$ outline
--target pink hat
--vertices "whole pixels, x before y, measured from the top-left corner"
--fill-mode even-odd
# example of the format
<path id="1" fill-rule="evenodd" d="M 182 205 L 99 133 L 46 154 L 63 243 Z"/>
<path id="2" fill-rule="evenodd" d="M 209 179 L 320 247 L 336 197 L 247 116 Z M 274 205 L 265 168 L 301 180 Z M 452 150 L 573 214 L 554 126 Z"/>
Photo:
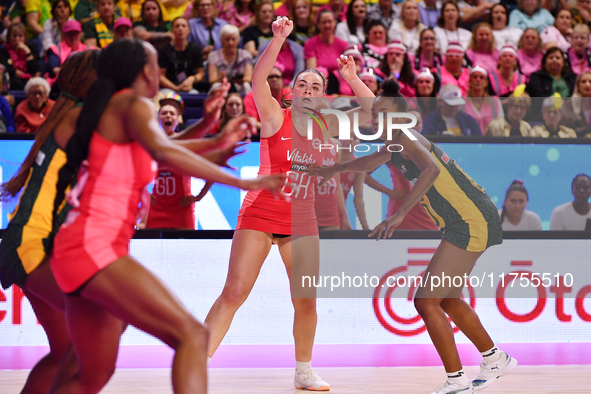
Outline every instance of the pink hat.
<path id="1" fill-rule="evenodd" d="M 397 40 L 396 39 L 390 41 L 387 46 L 388 50 L 389 53 L 390 51 L 405 54 L 407 51 L 406 46 L 401 42 L 403 41 Z"/>
<path id="2" fill-rule="evenodd" d="M 280 73 L 284 73 L 285 69 L 285 65 L 279 62 L 275 62 L 274 66 L 272 67 L 276 68 L 282 72 Z"/>
<path id="3" fill-rule="evenodd" d="M 115 20 L 114 27 L 113 29 L 115 30 L 122 26 L 126 26 L 130 28 L 132 28 L 132 23 L 130 19 L 125 17 L 121 17 Z"/>
<path id="4" fill-rule="evenodd" d="M 365 70 L 358 75 L 358 76 L 362 81 L 365 77 L 366 79 L 369 78 L 375 80 L 377 83 L 377 78 L 375 74 L 373 73 L 373 69 L 368 69 L 370 70 Z"/>
<path id="5" fill-rule="evenodd" d="M 512 44 L 508 43 L 502 47 L 499 53 L 499 56 L 503 54 L 504 53 L 510 53 L 514 56 L 518 55 L 517 54 L 517 52 L 515 48 Z"/>
<path id="6" fill-rule="evenodd" d="M 463 56 L 464 54 L 464 49 L 460 43 L 456 41 L 451 41 L 453 42 L 449 42 L 445 55 L 456 55 Z"/>
<path id="7" fill-rule="evenodd" d="M 415 81 L 417 81 L 422 78 L 426 78 L 431 80 L 433 83 L 435 80 L 435 79 L 429 68 L 425 67 L 423 68 L 422 68 L 418 75 L 415 77 Z"/>
<path id="8" fill-rule="evenodd" d="M 82 32 L 82 28 L 80 22 L 76 20 L 70 20 L 66 21 L 62 28 L 62 33 L 77 32 L 79 33 Z"/>
<path id="9" fill-rule="evenodd" d="M 478 72 L 482 74 L 486 77 L 488 76 L 488 74 L 486 70 L 482 67 L 479 65 L 475 65 L 470 71 L 470 75 L 472 75 L 474 73 Z"/>

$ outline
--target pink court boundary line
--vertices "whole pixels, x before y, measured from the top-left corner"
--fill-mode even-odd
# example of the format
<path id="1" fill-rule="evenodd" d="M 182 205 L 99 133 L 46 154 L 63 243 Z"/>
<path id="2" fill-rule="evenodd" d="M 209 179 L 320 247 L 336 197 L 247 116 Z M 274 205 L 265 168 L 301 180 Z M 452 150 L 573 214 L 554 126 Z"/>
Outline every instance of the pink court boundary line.
<path id="1" fill-rule="evenodd" d="M 433 346 L 429 344 L 391 344 L 387 345 L 315 345 L 313 362 L 315 367 L 408 367 L 441 366 L 441 362 Z M 294 368 L 294 349 L 292 345 L 222 345 L 209 366 L 213 368 Z M 591 365 L 591 343 L 505 343 L 497 346 L 517 359 L 520 365 Z M 150 368 L 170 368 L 173 352 L 167 346 L 121 346 L 116 367 L 133 369 Z M 29 369 L 49 350 L 45 346 L 0 346 L 0 370 Z M 482 357 L 471 344 L 458 344 L 461 360 L 466 366 L 479 365 Z"/>

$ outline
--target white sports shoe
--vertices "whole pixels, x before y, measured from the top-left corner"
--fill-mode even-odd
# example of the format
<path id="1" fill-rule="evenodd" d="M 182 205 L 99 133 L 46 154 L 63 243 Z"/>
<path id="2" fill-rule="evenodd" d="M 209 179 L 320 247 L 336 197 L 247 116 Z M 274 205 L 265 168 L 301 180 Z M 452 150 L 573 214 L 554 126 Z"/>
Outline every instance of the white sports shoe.
<path id="1" fill-rule="evenodd" d="M 474 388 L 472 384 L 468 382 L 468 386 L 461 386 L 453 382 L 445 381 L 443 384 L 430 394 L 474 394 Z"/>
<path id="2" fill-rule="evenodd" d="M 480 372 L 472 381 L 475 390 L 478 391 L 482 390 L 494 383 L 499 377 L 506 375 L 512 371 L 517 365 L 517 360 L 513 358 L 504 352 L 501 352 L 501 356 L 499 360 L 492 363 L 488 363 L 483 360 L 481 363 L 481 368 Z"/>
<path id="3" fill-rule="evenodd" d="M 323 380 L 318 373 L 311 369 L 306 373 L 301 373 L 301 374 L 296 371 L 294 379 L 294 386 L 299 389 L 303 390 L 316 391 L 330 391 L 330 385 Z"/>

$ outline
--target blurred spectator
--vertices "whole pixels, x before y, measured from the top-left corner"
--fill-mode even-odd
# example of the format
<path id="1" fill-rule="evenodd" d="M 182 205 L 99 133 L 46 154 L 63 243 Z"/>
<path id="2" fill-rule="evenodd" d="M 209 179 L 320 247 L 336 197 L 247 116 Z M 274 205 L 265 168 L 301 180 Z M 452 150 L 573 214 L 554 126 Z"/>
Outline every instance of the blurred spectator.
<path id="1" fill-rule="evenodd" d="M 516 89 L 507 100 L 507 111 L 504 117 L 500 117 L 491 121 L 486 130 L 486 136 L 495 137 L 507 137 L 511 136 L 524 137 L 530 137 L 531 126 L 524 119 L 531 105 L 531 99 L 527 93 L 518 94 Z"/>
<path id="2" fill-rule="evenodd" d="M 385 74 L 387 78 L 392 78 L 397 79 L 400 85 L 400 93 L 406 97 L 413 97 L 415 93 L 415 87 L 414 83 L 415 79 L 415 75 L 410 58 L 409 57 L 405 46 L 400 40 L 394 40 L 388 43 L 386 56 L 382 60 L 380 64 L 379 69 Z"/>
<path id="3" fill-rule="evenodd" d="M 10 78 L 7 70 L 4 65 L 0 64 L 0 95 L 5 98 L 11 107 L 15 104 L 15 96 L 8 94 L 10 86 L 9 87 Z"/>
<path id="4" fill-rule="evenodd" d="M 459 42 L 463 49 L 466 50 L 472 37 L 472 33 L 466 29 L 460 28 L 461 20 L 457 3 L 453 0 L 444 0 L 442 7 L 441 15 L 438 21 L 438 26 L 433 29 L 436 35 L 436 47 L 439 51 L 439 53 L 446 53 L 449 42 Z"/>
<path id="5" fill-rule="evenodd" d="M 154 99 L 156 104 L 160 107 L 167 105 L 171 105 L 176 108 L 178 123 L 177 121 L 177 125 L 172 131 L 179 132 L 186 128 L 183 117 L 185 106 L 184 102 L 182 98 L 178 93 L 168 90 L 161 90 Z"/>
<path id="6" fill-rule="evenodd" d="M 477 0 L 462 0 L 457 3 L 460 9 L 460 13 L 462 20 L 462 25 L 467 29 L 472 30 L 472 28 L 475 24 L 489 21 L 491 10 L 495 2 L 491 1 Z"/>
<path id="7" fill-rule="evenodd" d="M 0 133 L 5 132 L 15 132 L 14 120 L 11 108 L 11 106 L 6 98 L 2 95 L 0 95 Z M 14 97 L 11 98 L 14 100 Z"/>
<path id="8" fill-rule="evenodd" d="M 547 97 L 542 104 L 542 112 L 543 124 L 539 124 L 532 127 L 530 134 L 531 137 L 539 137 L 546 138 L 550 137 L 567 138 L 576 138 L 577 136 L 576 132 L 572 129 L 563 125 L 559 125 L 562 119 L 561 110 L 563 100 L 559 97 Z"/>
<path id="9" fill-rule="evenodd" d="M 390 173 L 392 184 L 392 190 L 386 187 L 375 180 L 371 175 L 371 173 L 367 173 L 365 177 L 365 183 L 370 187 L 388 196 L 389 197 L 386 217 L 392 216 L 399 210 L 406 197 L 412 188 L 412 184 L 405 178 L 403 172 L 397 169 L 389 160 L 386 165 Z M 415 204 L 404 218 L 400 225 L 395 228 L 401 230 L 437 230 L 437 227 L 420 204 Z"/>
<path id="10" fill-rule="evenodd" d="M 586 24 L 579 24 L 574 27 L 572 37 L 572 47 L 567 52 L 566 61 L 567 59 L 567 65 L 574 73 L 578 75 L 585 71 L 591 69 L 591 50 L 589 46 L 591 30 Z"/>
<path id="11" fill-rule="evenodd" d="M 483 136 L 479 124 L 475 119 L 463 111 L 463 106 L 467 103 L 462 96 L 460 88 L 454 85 L 443 85 L 439 93 L 439 108 L 425 117 L 422 132 L 423 135 L 438 135 L 461 136 Z"/>
<path id="12" fill-rule="evenodd" d="M 249 26 L 253 25 L 255 14 L 256 0 L 234 0 L 234 3 L 229 3 L 227 9 L 220 13 L 220 18 L 226 21 L 230 24 L 238 27 L 240 34 Z"/>
<path id="13" fill-rule="evenodd" d="M 37 73 L 39 68 L 38 59 L 38 50 L 35 44 L 31 41 L 29 45 L 25 44 L 26 36 L 26 27 L 21 23 L 12 23 L 7 30 L 7 41 L 0 49 L 0 62 L 8 72 L 10 79 L 10 90 L 22 90 L 29 79 L 31 79 Z"/>
<path id="14" fill-rule="evenodd" d="M 367 12 L 367 6 L 365 0 L 352 0 L 348 7 L 346 20 L 338 23 L 336 27 L 335 34 L 336 36 L 352 45 L 357 45 L 365 41 L 364 25 L 366 20 Z"/>
<path id="15" fill-rule="evenodd" d="M 285 41 L 281 49 L 277 58 L 276 63 L 281 69 L 285 86 L 292 86 L 295 81 L 295 77 L 302 71 L 305 69 L 304 50 L 302 46 L 288 38 Z M 259 47 L 259 57 L 260 57 L 270 42 L 266 42 L 263 46 Z M 258 58 L 254 60 L 256 64 Z"/>
<path id="16" fill-rule="evenodd" d="M 113 31 L 114 39 L 133 38 L 133 27 L 132 23 L 130 19 L 125 17 L 117 18 L 114 24 Z"/>
<path id="17" fill-rule="evenodd" d="M 571 38 L 573 31 L 572 17 L 570 11 L 562 9 L 557 15 L 554 26 L 550 26 L 543 30 L 540 36 L 544 48 L 548 49 L 555 46 L 559 48 L 561 51 L 566 52 L 571 46 Z"/>
<path id="18" fill-rule="evenodd" d="M 208 134 L 215 135 L 219 133 L 227 123 L 228 121 L 241 115 L 245 113 L 245 106 L 241 95 L 237 93 L 231 93 L 227 96 L 221 115 L 220 120 L 213 124 L 209 130 Z M 260 128 L 260 120 L 259 118 L 256 125 Z"/>
<path id="19" fill-rule="evenodd" d="M 571 14 L 575 23 L 580 24 L 587 24 L 591 23 L 591 0 L 576 0 L 575 4 L 576 4 L 574 8 L 571 8 Z"/>
<path id="20" fill-rule="evenodd" d="M 346 5 L 344 0 L 328 0 L 328 4 L 322 6 L 318 9 L 318 13 L 324 9 L 332 11 L 335 16 L 337 23 L 342 22 L 347 20 L 347 16 L 348 6 Z"/>
<path id="21" fill-rule="evenodd" d="M 212 86 L 217 83 L 220 83 L 225 76 L 232 85 L 232 90 L 242 94 L 248 93 L 251 89 L 251 80 L 253 67 L 252 62 L 252 55 L 246 50 L 238 48 L 239 38 L 240 40 L 239 30 L 236 26 L 228 24 L 221 29 L 220 36 L 222 43 L 222 48 L 211 52 L 208 59 L 208 70 L 209 82 Z"/>
<path id="22" fill-rule="evenodd" d="M 419 8 L 420 18 L 422 22 L 429 28 L 433 29 L 437 26 L 437 22 L 440 17 L 441 11 L 441 3 L 436 0 L 423 0 L 419 2 Z"/>
<path id="23" fill-rule="evenodd" d="M 27 0 L 25 9 L 26 15 L 26 24 L 31 34 L 31 38 L 35 38 L 43 32 L 43 27 L 46 21 L 51 19 L 51 12 L 52 6 L 49 0 Z"/>
<path id="24" fill-rule="evenodd" d="M 127 18 L 132 22 L 137 22 L 141 20 L 141 16 L 142 6 L 143 0 L 119 0 L 116 4 L 117 9 L 119 9 L 121 16 Z"/>
<path id="25" fill-rule="evenodd" d="M 387 32 L 386 28 L 382 22 L 378 20 L 371 20 L 366 26 L 366 31 L 367 35 L 366 42 L 362 44 L 362 48 L 361 51 L 364 57 L 367 67 L 374 68 L 378 67 L 384 58 L 388 50 L 387 39 Z"/>
<path id="26" fill-rule="evenodd" d="M 44 22 L 42 36 L 42 45 L 43 45 L 40 57 L 44 59 L 48 50 L 54 45 L 59 44 L 62 39 L 62 29 L 65 23 L 70 19 L 72 12 L 70 4 L 68 0 L 55 0 L 51 6 L 51 10 L 52 18 Z"/>
<path id="27" fill-rule="evenodd" d="M 187 38 L 189 31 L 188 22 L 183 16 L 175 19 L 172 26 L 173 36 L 173 41 L 162 46 L 158 52 L 159 64 L 161 71 L 161 87 L 176 91 L 189 92 L 196 89 L 195 85 L 201 83 L 204 77 L 204 67 L 201 55 L 196 45 L 188 42 Z"/>
<path id="28" fill-rule="evenodd" d="M 400 10 L 398 6 L 394 4 L 392 0 L 378 0 L 377 4 L 375 4 L 369 8 L 367 17 L 369 21 L 381 21 L 384 26 L 388 29 L 394 21 L 398 18 L 400 14 Z"/>
<path id="29" fill-rule="evenodd" d="M 466 52 L 467 57 L 473 65 L 478 64 L 485 68 L 488 73 L 493 73 L 496 69 L 499 55 L 499 51 L 496 47 L 496 43 L 492 31 L 492 27 L 487 22 L 476 25 L 469 46 Z"/>
<path id="30" fill-rule="evenodd" d="M 377 95 L 379 91 L 379 84 L 385 79 L 377 74 L 380 71 L 376 69 L 370 69 L 364 71 L 358 75 L 361 81 L 371 90 L 374 95 Z"/>
<path id="31" fill-rule="evenodd" d="M 507 26 L 508 18 L 508 13 L 507 8 L 502 2 L 494 5 L 491 9 L 491 22 L 496 43 L 499 50 L 506 44 L 511 44 L 515 47 L 518 47 L 519 41 L 523 34 L 523 30 L 519 28 Z"/>
<path id="32" fill-rule="evenodd" d="M 9 26 L 14 23 L 26 23 L 26 13 L 25 11 L 27 0 L 14 0 L 8 8 L 5 15 L 3 20 L 3 24 L 4 30 L 1 37 L 3 41 L 6 41 L 6 31 Z"/>
<path id="33" fill-rule="evenodd" d="M 542 60 L 542 69 L 533 73 L 530 77 L 526 87 L 526 92 L 532 97 L 538 98 L 551 96 L 557 93 L 562 97 L 570 97 L 573 93 L 576 80 L 576 75 L 569 70 L 565 65 L 565 61 L 564 56 L 561 51 L 556 46 L 546 51 Z M 533 108 L 538 114 L 540 108 L 539 101 L 533 104 Z"/>
<path id="34" fill-rule="evenodd" d="M 282 5 L 278 7 L 275 11 L 275 15 L 278 16 L 282 16 L 289 17 L 291 8 L 294 6 L 295 1 L 291 0 L 287 0 L 289 1 L 282 1 Z"/>
<path id="35" fill-rule="evenodd" d="M 505 97 L 515 90 L 516 87 L 527 82 L 527 78 L 518 71 L 517 52 L 515 48 L 511 44 L 507 44 L 500 50 L 499 55 L 497 68 L 489 75 L 492 86 L 497 95 L 500 96 Z"/>
<path id="36" fill-rule="evenodd" d="M 562 115 L 562 124 L 570 128 L 574 129 L 579 137 L 588 136 L 591 131 L 591 71 L 587 70 L 580 74 L 577 79 L 573 96 L 565 102 L 561 109 Z"/>
<path id="37" fill-rule="evenodd" d="M 133 31 L 136 36 L 141 39 L 149 42 L 157 48 L 171 41 L 174 36 L 169 30 L 169 23 L 164 22 L 161 6 L 157 0 L 145 0 L 142 5 L 141 14 L 141 20 L 134 23 L 133 26 Z"/>
<path id="38" fill-rule="evenodd" d="M 220 36 L 222 27 L 226 25 L 226 21 L 215 17 L 217 11 L 214 0 L 195 0 L 194 7 L 197 11 L 198 17 L 189 20 L 190 33 L 188 37 L 188 42 L 195 44 L 202 53 L 203 60 L 207 59 L 212 50 L 217 50 L 221 48 L 221 40 Z"/>
<path id="39" fill-rule="evenodd" d="M 414 57 L 420 44 L 420 33 L 427 27 L 421 22 L 417 0 L 405 0 L 401 6 L 401 13 L 400 20 L 393 22 L 388 31 L 388 37 L 390 40 L 394 39 L 398 39 L 406 45 L 409 55 Z"/>
<path id="40" fill-rule="evenodd" d="M 535 213 L 525 209 L 529 200 L 528 193 L 521 180 L 515 180 L 507 190 L 505 199 L 503 204 L 503 208 L 499 211 L 503 231 L 542 231 L 541 218 Z"/>
<path id="41" fill-rule="evenodd" d="M 324 10 L 318 13 L 318 24 L 319 30 L 318 34 L 307 40 L 304 46 L 304 53 L 306 64 L 306 68 L 313 68 L 319 70 L 327 77 L 338 68 L 336 60 L 348 46 L 347 42 L 337 38 L 334 34 L 336 24 L 334 14 L 330 11 Z"/>
<path id="42" fill-rule="evenodd" d="M 40 77 L 34 77 L 27 82 L 24 88 L 27 98 L 17 106 L 15 113 L 14 120 L 15 128 L 16 132 L 27 133 L 36 133 L 50 111 L 54 104 L 53 100 L 48 99 L 50 87 L 47 81 Z"/>
<path id="43" fill-rule="evenodd" d="M 97 11 L 98 3 L 95 3 L 94 0 L 79 0 L 74 9 L 74 13 L 75 19 L 79 21 L 82 25 L 84 29 L 86 23 L 94 19 L 97 15 Z M 115 12 L 117 16 L 120 16 L 120 11 L 116 8 Z"/>
<path id="44" fill-rule="evenodd" d="M 97 0 L 98 12 L 95 17 L 83 25 L 84 39 L 85 39 L 84 43 L 89 46 L 92 47 L 104 48 L 114 40 L 114 34 L 113 29 L 116 18 L 114 0 Z"/>
<path id="45" fill-rule="evenodd" d="M 462 64 L 464 57 L 464 52 L 460 42 L 450 42 L 447 47 L 447 51 L 445 54 L 445 64 L 443 68 L 441 68 L 441 84 L 444 85 L 451 84 L 460 88 L 463 96 L 467 94 L 469 87 L 470 72 L 468 68 L 463 67 Z"/>
<path id="46" fill-rule="evenodd" d="M 520 69 L 522 74 L 529 78 L 532 74 L 540 69 L 544 54 L 542 50 L 542 43 L 537 30 L 533 28 L 528 28 L 523 34 L 518 45 L 517 57 Z"/>
<path id="47" fill-rule="evenodd" d="M 436 51 L 435 47 L 436 45 L 436 37 L 434 31 L 430 28 L 426 28 L 421 32 L 419 40 L 420 44 L 414 59 L 414 69 L 418 71 L 426 67 L 435 73 L 440 74 L 443 63 L 440 53 Z"/>
<path id="48" fill-rule="evenodd" d="M 307 40 L 316 34 L 316 30 L 314 20 L 314 15 L 312 11 L 312 4 L 311 0 L 296 0 L 290 10 L 290 14 L 289 19 L 294 22 L 294 29 L 290 38 L 299 44 L 303 46 Z"/>
<path id="49" fill-rule="evenodd" d="M 63 25 L 62 29 L 61 40 L 58 44 L 54 44 L 47 52 L 47 65 L 49 76 L 55 80 L 60 70 L 61 66 L 72 52 L 77 52 L 89 49 L 89 47 L 81 42 L 82 30 L 80 23 L 76 20 L 69 20 Z"/>
<path id="50" fill-rule="evenodd" d="M 184 15 L 188 8 L 193 6 L 190 0 L 162 0 L 162 4 L 161 5 L 165 6 L 163 10 L 161 6 L 161 11 L 167 10 L 165 11 L 168 15 L 168 21 L 173 21 L 177 18 Z M 189 11 L 189 15 L 185 16 L 191 17 L 191 13 Z"/>
<path id="51" fill-rule="evenodd" d="M 282 100 L 291 99 L 291 89 L 285 86 L 282 71 L 276 64 L 270 72 L 267 78 L 267 82 L 269 86 L 272 96 L 282 105 Z M 255 119 L 258 128 L 260 129 L 260 117 L 254 100 L 252 91 L 245 95 L 243 103 L 244 103 L 244 113 L 245 113 Z"/>
<path id="52" fill-rule="evenodd" d="M 481 133 L 484 136 L 488 124 L 494 119 L 504 116 L 503 108 L 500 101 L 497 97 L 493 97 L 494 93 L 490 87 L 488 74 L 484 68 L 479 65 L 477 65 L 470 70 L 469 88 L 465 108 L 466 113 L 476 119 L 480 127 Z"/>
<path id="53" fill-rule="evenodd" d="M 264 0 L 258 4 L 253 26 L 247 27 L 242 34 L 242 40 L 243 48 L 247 50 L 252 54 L 253 58 L 257 58 L 259 47 L 268 43 L 272 39 L 273 35 L 271 26 L 275 18 L 274 9 L 271 0 Z"/>
<path id="54" fill-rule="evenodd" d="M 430 113 L 437 109 L 437 99 L 440 88 L 440 80 L 438 75 L 432 73 L 428 68 L 423 68 L 416 77 L 416 93 L 415 91 L 416 100 L 411 101 L 411 106 L 417 110 L 421 115 L 423 119 Z"/>
<path id="55" fill-rule="evenodd" d="M 591 205 L 588 201 L 591 196 L 591 178 L 585 174 L 579 174 L 572 180 L 571 190 L 574 197 L 574 201 L 566 203 L 557 207 L 552 211 L 550 223 L 550 230 L 560 230 L 581 231 L 585 230 L 588 220 L 591 219 Z"/>
<path id="56" fill-rule="evenodd" d="M 551 13 L 546 9 L 541 7 L 541 0 L 517 0 L 517 9 L 512 11 L 509 17 L 509 27 L 516 27 L 525 30 L 529 28 L 534 28 L 540 33 L 549 26 L 554 24 L 555 20 Z"/>

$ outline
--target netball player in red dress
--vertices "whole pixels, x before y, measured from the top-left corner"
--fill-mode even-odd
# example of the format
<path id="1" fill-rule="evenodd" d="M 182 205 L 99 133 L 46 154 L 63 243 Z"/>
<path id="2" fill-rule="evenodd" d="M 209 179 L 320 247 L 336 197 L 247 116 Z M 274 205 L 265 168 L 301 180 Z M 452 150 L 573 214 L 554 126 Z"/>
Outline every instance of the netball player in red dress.
<path id="1" fill-rule="evenodd" d="M 341 229 L 350 230 L 351 226 L 347 213 L 345 203 L 345 199 L 341 185 L 341 180 L 339 176 L 335 176 L 316 190 L 315 207 L 319 230 L 324 231 L 332 231 Z M 324 166 L 331 166 L 340 161 L 340 151 L 336 151 L 340 145 L 339 140 L 331 137 L 329 144 L 334 146 L 328 149 L 322 149 L 322 162 Z"/>
<path id="2" fill-rule="evenodd" d="M 114 372 L 122 324 L 128 323 L 160 339 L 176 351 L 172 367 L 172 384 L 174 393 L 201 394 L 207 391 L 206 351 L 208 336 L 207 329 L 193 317 L 158 279 L 128 255 L 141 194 L 154 175 L 155 163 L 152 159 L 193 176 L 246 189 L 270 188 L 277 189 L 283 185 L 285 178 L 278 176 L 266 177 L 245 181 L 234 177 L 184 147 L 193 143 L 170 140 L 159 127 L 154 107 L 149 99 L 157 94 L 159 83 L 159 69 L 156 50 L 149 44 L 137 40 L 121 39 L 101 51 L 97 67 L 98 79 L 90 89 L 74 135 L 66 148 L 68 162 L 61 171 L 70 171 L 88 157 L 88 165 L 68 199 L 74 206 L 56 237 L 51 267 L 60 288 L 66 295 L 66 317 L 70 334 L 79 361 L 79 372 L 54 392 L 94 394 L 101 390 Z"/>
<path id="3" fill-rule="evenodd" d="M 337 117 L 333 115 L 325 117 L 328 126 L 326 130 L 313 127 L 312 141 L 307 139 L 307 125 L 310 118 L 308 110 L 318 108 L 324 95 L 325 81 L 322 75 L 315 70 L 304 70 L 296 77 L 293 89 L 293 102 L 290 108 L 283 109 L 271 94 L 267 78 L 286 39 L 293 29 L 293 22 L 282 17 L 273 23 L 273 38 L 255 66 L 252 77 L 253 95 L 261 120 L 261 162 L 259 174 L 280 173 L 290 176 L 288 182 L 278 198 L 266 191 L 248 193 L 239 214 L 238 223 L 233 239 L 228 274 L 224 289 L 207 316 L 206 323 L 210 329 L 209 356 L 213 355 L 229 328 L 234 315 L 246 299 L 273 244 L 277 245 L 290 280 L 307 266 L 319 268 L 319 243 L 317 223 L 314 211 L 314 178 L 307 173 L 308 166 L 322 162 L 321 152 L 313 148 L 339 132 Z M 294 384 L 297 388 L 325 391 L 331 388 L 311 367 L 312 352 L 317 322 L 315 293 L 309 292 L 304 296 L 291 294 L 295 312 L 293 332 L 295 343 L 296 371 Z M 338 62 L 341 73 L 358 97 L 372 97 L 371 92 L 357 76 L 354 59 L 342 57 Z M 371 118 L 371 104 L 368 100 L 358 121 L 363 123 Z"/>
<path id="4" fill-rule="evenodd" d="M 365 181 L 365 173 L 343 172 L 340 175 L 341 187 L 343 191 L 345 204 L 349 193 L 352 189 L 354 193 L 354 200 L 353 200 L 359 220 L 363 230 L 369 230 L 369 225 L 368 227 L 363 196 L 363 189 Z M 351 140 L 340 141 L 341 147 L 339 162 L 343 162 L 355 159 L 355 157 L 353 153 L 355 148 L 359 143 L 361 141 L 355 136 L 353 134 Z"/>
<path id="5" fill-rule="evenodd" d="M 169 166 L 159 163 L 156 177 L 150 201 L 150 205 L 144 228 L 179 229 L 190 230 L 195 229 L 195 218 L 194 211 L 195 203 L 203 198 L 213 184 L 208 181 L 197 196 L 193 196 L 191 192 L 191 177 L 174 170 Z M 240 141 L 243 137 L 248 139 L 244 143 L 248 142 L 251 135 L 247 130 L 241 130 L 239 125 L 243 125 L 247 120 L 246 115 L 231 120 L 222 131 L 213 138 L 194 140 L 195 148 L 194 152 L 199 154 L 216 164 L 227 167 L 227 162 L 232 156 L 242 153 L 236 149 L 243 145 Z M 173 137 L 178 124 L 179 113 L 176 105 L 164 104 L 160 109 L 158 113 L 159 122 L 162 128 L 169 137 Z"/>

